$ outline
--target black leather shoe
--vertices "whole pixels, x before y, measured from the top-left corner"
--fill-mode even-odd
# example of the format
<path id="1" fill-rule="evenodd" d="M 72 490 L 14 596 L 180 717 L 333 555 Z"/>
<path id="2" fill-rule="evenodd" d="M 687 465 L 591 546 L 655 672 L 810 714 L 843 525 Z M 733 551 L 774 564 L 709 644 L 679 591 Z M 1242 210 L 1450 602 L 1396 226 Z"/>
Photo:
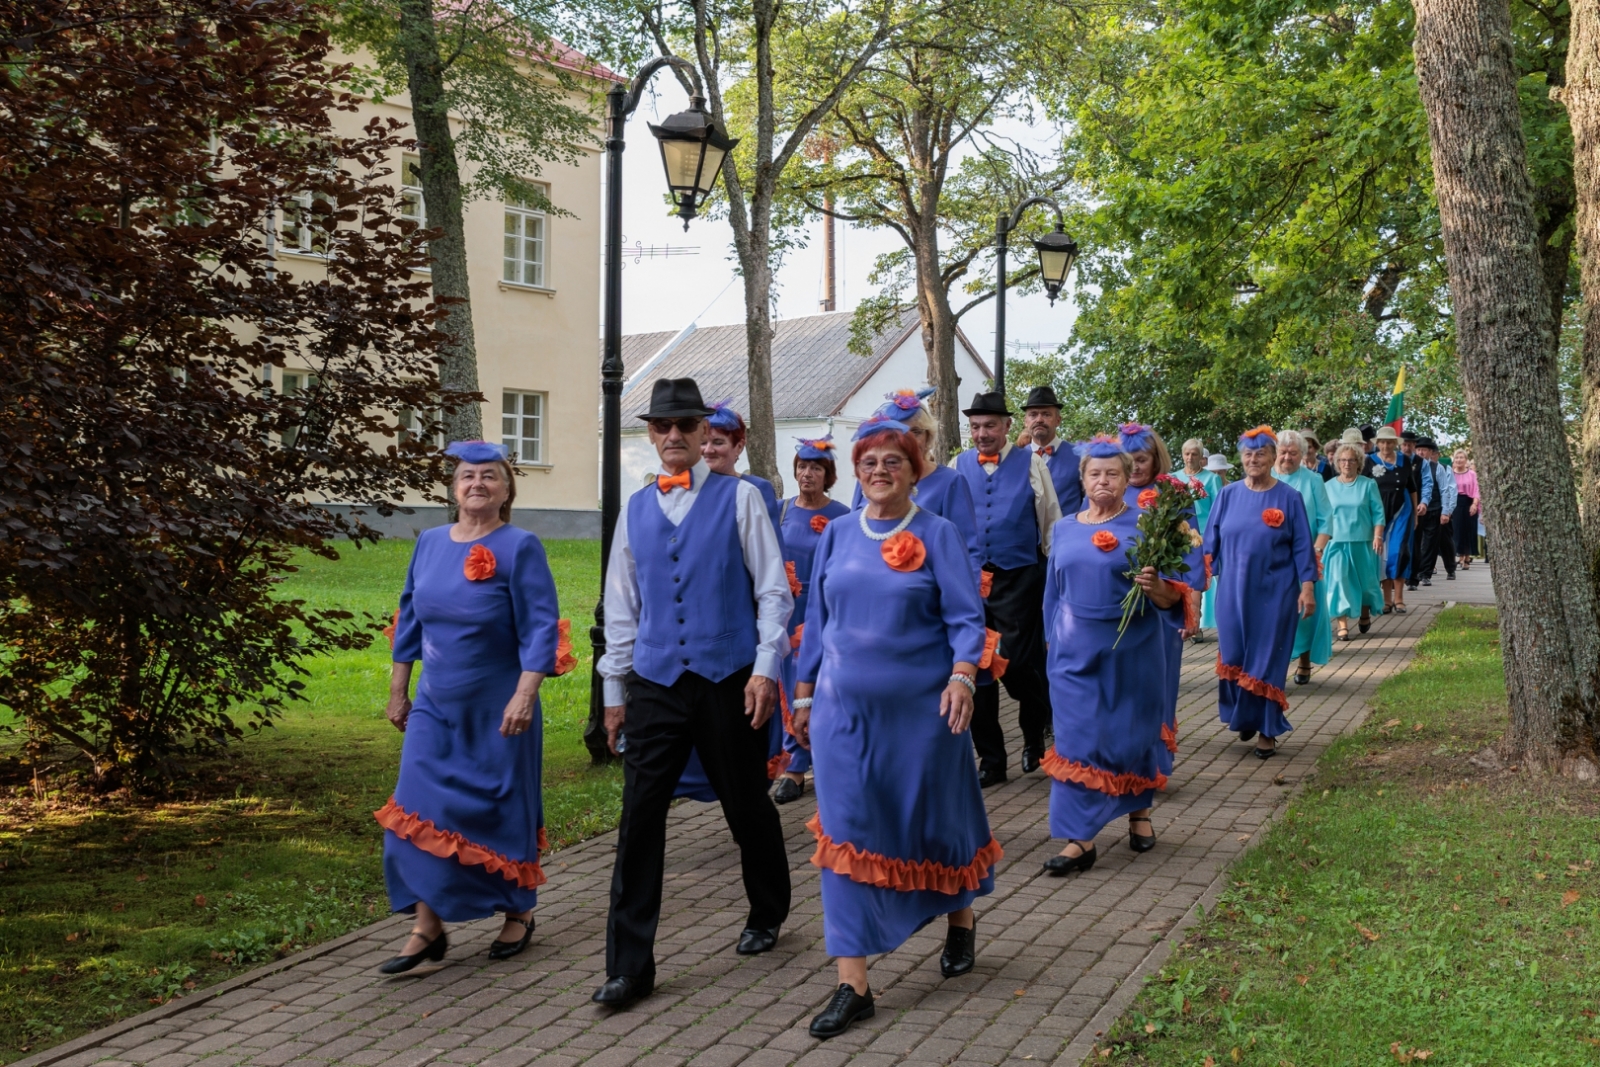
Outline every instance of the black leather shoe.
<path id="1" fill-rule="evenodd" d="M 1277 754 L 1275 741 L 1271 748 L 1262 748 L 1258 746 L 1253 749 L 1254 753 L 1258 759 L 1265 760 L 1271 758 Z"/>
<path id="2" fill-rule="evenodd" d="M 1021 767 L 1024 774 L 1031 773 L 1041 767 L 1042 757 L 1042 746 L 1024 746 L 1022 754 Z"/>
<path id="3" fill-rule="evenodd" d="M 756 955 L 770 951 L 775 947 L 779 934 L 779 928 L 763 929 L 748 927 L 741 934 L 736 950 L 739 955 Z"/>
<path id="4" fill-rule="evenodd" d="M 1308 673 L 1295 672 L 1294 677 L 1294 682 L 1298 685 L 1304 685 L 1308 684 L 1312 676 Z"/>
<path id="5" fill-rule="evenodd" d="M 801 798 L 804 792 L 804 784 L 786 776 L 780 776 L 778 782 L 771 795 L 774 803 L 782 805 L 792 802 Z"/>
<path id="6" fill-rule="evenodd" d="M 1452 572 L 1453 573 L 1447 573 L 1446 578 L 1447 581 L 1452 581 L 1456 580 L 1456 574 Z"/>
<path id="7" fill-rule="evenodd" d="M 1253 740 L 1256 735 L 1256 730 L 1243 730 L 1239 732 L 1238 740 L 1241 742 L 1247 742 Z"/>
<path id="8" fill-rule="evenodd" d="M 404 973 L 411 970 L 423 962 L 437 962 L 444 959 L 448 947 L 447 936 L 443 930 L 439 935 L 414 954 L 395 956 L 380 966 L 381 973 L 390 975 Z"/>
<path id="9" fill-rule="evenodd" d="M 986 789 L 1007 781 L 1007 772 L 1003 769 L 996 770 L 989 768 L 980 768 L 979 779 L 980 787 Z"/>
<path id="10" fill-rule="evenodd" d="M 492 960 L 501 960 L 511 958 L 525 950 L 534 932 L 535 923 L 532 914 L 525 920 L 513 920 L 522 922 L 525 927 L 524 935 L 517 941 L 504 941 L 497 939 L 491 943 L 488 952 L 488 957 Z"/>
<path id="11" fill-rule="evenodd" d="M 653 978 L 638 979 L 628 976 L 612 976 L 607 979 L 591 998 L 593 1002 L 610 1008 L 621 1009 L 649 995 L 653 989 Z"/>
<path id="12" fill-rule="evenodd" d="M 848 983 L 842 983 L 824 1010 L 813 1019 L 809 1027 L 810 1036 L 824 1040 L 843 1034 L 856 1021 L 873 1017 L 875 1013 L 874 1001 L 870 989 L 864 994 L 857 994 Z"/>
<path id="13" fill-rule="evenodd" d="M 1147 818 L 1129 819 L 1129 848 L 1136 853 L 1142 853 L 1150 851 L 1156 846 L 1157 838 L 1153 833 L 1146 835 L 1138 834 L 1133 831 L 1132 827 L 1135 822 L 1149 823 L 1153 831 L 1153 823 Z"/>
<path id="14" fill-rule="evenodd" d="M 1043 868 L 1046 873 L 1054 877 L 1061 877 L 1074 872 L 1087 872 L 1094 866 L 1097 856 L 1096 850 L 1092 845 L 1075 858 L 1059 855 L 1052 857 L 1044 863 Z"/>
<path id="15" fill-rule="evenodd" d="M 963 928 L 952 925 L 948 927 L 946 945 L 940 959 L 940 967 L 943 977 L 949 978 L 957 977 L 971 972 L 975 965 L 975 928 Z"/>

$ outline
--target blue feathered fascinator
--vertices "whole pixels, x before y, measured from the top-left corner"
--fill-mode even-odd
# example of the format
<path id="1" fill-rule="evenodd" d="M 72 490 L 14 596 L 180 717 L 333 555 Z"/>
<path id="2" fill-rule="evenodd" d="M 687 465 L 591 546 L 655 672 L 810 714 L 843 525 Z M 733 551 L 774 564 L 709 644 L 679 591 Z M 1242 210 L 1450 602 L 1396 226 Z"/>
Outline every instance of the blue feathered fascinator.
<path id="1" fill-rule="evenodd" d="M 508 453 L 503 445 L 480 440 L 452 442 L 445 450 L 446 454 L 462 462 L 477 464 L 508 460 Z"/>

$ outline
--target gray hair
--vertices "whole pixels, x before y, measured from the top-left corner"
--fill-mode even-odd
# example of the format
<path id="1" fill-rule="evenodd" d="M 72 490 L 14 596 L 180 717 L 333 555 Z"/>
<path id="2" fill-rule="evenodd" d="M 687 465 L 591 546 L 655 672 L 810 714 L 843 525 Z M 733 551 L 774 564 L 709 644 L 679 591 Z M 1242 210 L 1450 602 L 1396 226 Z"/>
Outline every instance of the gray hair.
<path id="1" fill-rule="evenodd" d="M 928 434 L 928 443 L 926 451 L 926 458 L 935 466 L 939 465 L 937 459 L 934 455 L 934 443 L 937 438 L 938 427 L 935 418 L 925 405 L 918 407 L 904 423 L 910 431 L 919 431 Z"/>
<path id="2" fill-rule="evenodd" d="M 1360 461 L 1364 462 L 1366 455 L 1362 446 L 1348 442 L 1341 442 L 1336 449 L 1334 456 L 1334 462 L 1337 464 L 1344 454 L 1348 452 L 1352 454 Z"/>
<path id="3" fill-rule="evenodd" d="M 1185 453 L 1192 447 L 1200 449 L 1205 454 L 1207 451 L 1202 440 L 1196 437 L 1184 441 L 1180 449 L 1180 454 Z"/>
<path id="4" fill-rule="evenodd" d="M 1125 478 L 1131 477 L 1133 466 L 1132 455 L 1125 451 L 1119 451 L 1112 457 L 1093 457 L 1086 453 L 1080 457 L 1079 466 L 1079 475 L 1081 480 L 1091 459 L 1098 459 L 1115 458 L 1119 460 Z M 1159 470 L 1157 473 L 1166 473 Z"/>
<path id="5" fill-rule="evenodd" d="M 1296 447 L 1301 453 L 1303 457 L 1307 454 L 1308 450 L 1304 436 L 1300 432 L 1293 430 L 1285 430 L 1278 434 L 1278 441 L 1277 445 L 1279 452 L 1286 447 Z"/>

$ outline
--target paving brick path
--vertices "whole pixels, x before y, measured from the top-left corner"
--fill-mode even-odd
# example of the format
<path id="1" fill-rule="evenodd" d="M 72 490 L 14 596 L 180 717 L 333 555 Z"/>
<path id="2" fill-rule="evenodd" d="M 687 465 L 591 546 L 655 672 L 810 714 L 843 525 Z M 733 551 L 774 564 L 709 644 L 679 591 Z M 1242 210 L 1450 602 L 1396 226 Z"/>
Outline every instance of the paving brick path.
<path id="1" fill-rule="evenodd" d="M 33 1057 L 24 1064 L 182 1067 L 471 1064 L 486 1067 L 621 1067 L 733 1067 L 1041 1063 L 1076 1067 L 1137 991 L 1140 977 L 1158 967 L 1195 905 L 1217 891 L 1222 871 L 1272 818 L 1330 740 L 1358 724 L 1376 684 L 1400 669 L 1444 601 L 1492 603 L 1492 587 L 1483 567 L 1410 595 L 1411 613 L 1379 619 L 1368 636 L 1342 645 L 1308 687 L 1290 686 L 1295 729 L 1278 758 L 1263 763 L 1225 735 L 1215 717 L 1214 643 L 1188 647 L 1182 674 L 1179 759 L 1155 815 L 1160 846 L 1139 858 L 1127 849 L 1121 821 L 1099 837 L 1100 863 L 1087 875 L 1052 880 L 1039 865 L 1061 847 L 1048 836 L 1048 779 L 1037 772 L 986 792 L 993 831 L 1005 849 L 993 895 L 978 901 L 978 966 L 973 974 L 945 982 L 938 972 L 942 922 L 870 965 L 879 1008 L 876 1018 L 825 1044 L 808 1037 L 806 1024 L 835 988 L 835 971 L 824 947 L 816 871 L 806 862 L 814 845 L 803 825 L 815 810 L 811 796 L 781 809 L 794 872 L 795 908 L 775 952 L 746 960 L 732 951 L 746 913 L 735 851 L 717 808 L 686 801 L 672 814 L 656 994 L 624 1013 L 612 1014 L 588 1002 L 604 969 L 604 915 L 614 837 L 607 834 L 549 857 L 533 946 L 517 959 L 490 964 L 483 954 L 501 924 L 491 920 L 454 928 L 448 961 L 430 972 L 386 980 L 373 970 L 404 943 L 408 920 L 395 917 L 256 973 Z"/>

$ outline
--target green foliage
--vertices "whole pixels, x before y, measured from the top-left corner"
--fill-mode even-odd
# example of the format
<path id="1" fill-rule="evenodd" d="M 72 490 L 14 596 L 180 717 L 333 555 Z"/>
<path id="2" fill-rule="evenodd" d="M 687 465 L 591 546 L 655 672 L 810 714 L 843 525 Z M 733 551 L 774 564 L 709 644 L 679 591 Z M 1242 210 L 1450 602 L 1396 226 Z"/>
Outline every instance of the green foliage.
<path id="1" fill-rule="evenodd" d="M 1600 963 L 1600 845 L 1593 832 L 1596 802 L 1587 786 L 1484 774 L 1466 760 L 1505 729 L 1505 689 L 1493 610 L 1461 607 L 1444 612 L 1424 638 L 1412 666 L 1380 687 L 1369 723 L 1325 752 L 1309 788 L 1259 846 L 1233 867 L 1225 892 L 1105 1041 L 1112 1054 L 1095 1061 L 1193 1067 L 1203 1062 L 1338 1067 L 1359 1063 L 1430 1062 L 1475 1067 L 1505 1064 L 1562 1065 L 1592 1062 L 1600 1037 L 1593 976 Z"/>

